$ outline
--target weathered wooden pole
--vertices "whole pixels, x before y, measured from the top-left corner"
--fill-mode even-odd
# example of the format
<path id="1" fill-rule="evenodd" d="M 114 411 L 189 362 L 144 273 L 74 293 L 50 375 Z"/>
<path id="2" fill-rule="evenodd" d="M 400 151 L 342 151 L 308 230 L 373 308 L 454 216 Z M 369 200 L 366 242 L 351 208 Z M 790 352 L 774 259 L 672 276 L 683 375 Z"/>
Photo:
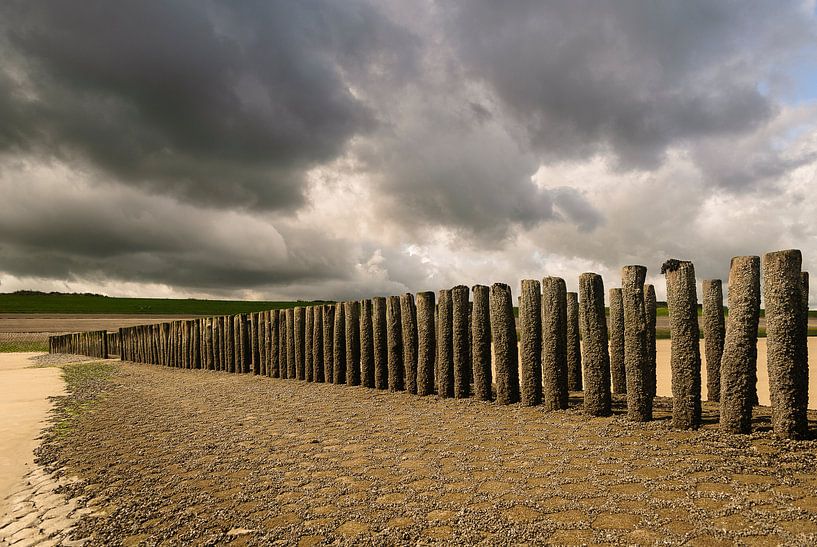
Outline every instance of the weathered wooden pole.
<path id="1" fill-rule="evenodd" d="M 340 302 L 335 305 L 334 326 L 334 340 L 333 347 L 334 351 L 333 362 L 334 367 L 333 380 L 334 384 L 346 384 L 346 349 L 345 326 L 345 311 L 343 302 Z"/>
<path id="2" fill-rule="evenodd" d="M 323 355 L 323 319 L 324 305 L 314 307 L 313 312 L 312 343 L 311 351 L 312 353 L 313 375 L 314 382 L 325 383 Z"/>
<path id="3" fill-rule="evenodd" d="M 386 306 L 387 330 L 387 356 L 388 378 L 388 386 L 390 391 L 400 391 L 404 390 L 404 379 L 403 375 L 404 371 L 402 356 L 402 324 L 400 310 L 400 300 L 398 296 L 388 296 Z"/>
<path id="4" fill-rule="evenodd" d="M 277 354 L 277 347 L 274 351 L 273 349 L 273 345 L 278 345 L 273 343 L 273 338 L 272 311 L 268 310 L 264 312 L 264 323 L 265 327 L 264 332 L 265 335 L 264 340 L 265 349 L 264 362 L 264 372 L 267 377 L 272 377 L 272 371 L 273 351 Z"/>
<path id="5" fill-rule="evenodd" d="M 453 307 L 451 291 L 446 288 L 438 292 L 436 331 L 436 375 L 437 393 L 440 398 L 454 397 L 454 374 L 453 351 Z"/>
<path id="6" fill-rule="evenodd" d="M 258 339 L 257 343 L 258 357 L 258 364 L 257 369 L 259 375 L 266 375 L 266 354 L 265 335 L 266 325 L 263 311 L 256 314 L 257 320 L 257 325 L 256 334 Z"/>
<path id="7" fill-rule="evenodd" d="M 417 394 L 422 396 L 431 395 L 434 391 L 434 375 L 436 348 L 436 331 L 434 315 L 435 311 L 435 296 L 432 291 L 417 293 L 416 307 L 418 344 L 417 363 Z"/>
<path id="8" fill-rule="evenodd" d="M 648 421 L 652 419 L 652 409 L 653 399 L 649 391 L 649 355 L 647 346 L 646 325 L 646 314 L 644 302 L 644 283 L 647 269 L 643 266 L 634 265 L 623 267 L 622 272 L 622 296 L 624 316 L 624 335 L 625 339 L 624 352 L 625 361 L 628 419 L 632 421 Z"/>
<path id="9" fill-rule="evenodd" d="M 657 334 L 656 330 L 657 316 L 657 303 L 655 290 L 653 284 L 646 284 L 644 290 L 645 306 L 645 310 L 647 325 L 646 333 L 648 350 L 649 366 L 648 378 L 649 382 L 649 393 L 654 398 L 657 392 Z"/>
<path id="10" fill-rule="evenodd" d="M 519 402 L 519 379 L 517 339 L 513 309 L 513 301 L 511 289 L 508 285 L 501 283 L 496 283 L 491 286 L 490 299 L 491 330 L 492 334 L 495 360 L 497 395 L 496 400 L 497 404 L 510 404 Z"/>
<path id="11" fill-rule="evenodd" d="M 241 372 L 241 348 L 238 339 L 238 315 L 234 315 L 229 317 L 230 327 L 230 333 L 232 336 L 232 345 L 233 349 L 232 366 L 229 372 Z M 202 340 L 202 358 L 204 358 L 204 340 Z M 202 329 L 202 337 L 204 336 L 204 332 Z M 204 328 L 204 324 L 202 322 L 202 328 Z"/>
<path id="12" fill-rule="evenodd" d="M 610 338 L 609 345 L 610 364 L 613 393 L 622 394 L 627 393 L 627 388 L 624 351 L 625 353 L 624 314 L 622 299 L 622 288 L 611 288 L 609 291 L 609 306 L 610 320 L 609 334 Z"/>
<path id="13" fill-rule="evenodd" d="M 545 277 L 542 283 L 542 352 L 543 390 L 543 404 L 547 410 L 559 410 L 568 408 L 569 397 L 567 385 L 567 341 L 566 318 L 566 285 L 563 279 L 556 277 Z"/>
<path id="14" fill-rule="evenodd" d="M 296 379 L 296 347 L 295 324 L 295 310 L 289 307 L 286 311 L 286 324 L 287 346 L 287 379 Z"/>
<path id="15" fill-rule="evenodd" d="M 312 342 L 313 306 L 304 307 L 304 380 L 311 382 L 314 380 Z"/>
<path id="16" fill-rule="evenodd" d="M 212 319 L 210 318 L 203 319 L 205 330 L 204 329 L 205 343 L 204 347 L 205 349 L 205 370 L 214 370 L 212 347 L 213 340 L 212 335 Z M 171 366 L 175 366 L 175 359 L 170 360 Z M 175 332 L 171 323 L 170 333 Z M 172 342 L 172 337 L 168 340 Z M 172 356 L 171 352 L 170 356 Z"/>
<path id="17" fill-rule="evenodd" d="M 404 368 L 404 382 L 406 391 L 413 394 L 417 394 L 418 338 L 417 317 L 415 303 L 413 294 L 406 293 L 400 296 L 400 311 L 402 327 L 402 349 L 403 353 L 402 357 Z"/>
<path id="18" fill-rule="evenodd" d="M 539 280 L 521 280 L 521 296 L 519 304 L 519 320 L 520 342 L 519 346 L 520 374 L 520 396 L 522 404 L 526 406 L 540 405 L 542 401 L 542 299 L 541 286 Z"/>
<path id="19" fill-rule="evenodd" d="M 219 356 L 219 366 L 218 370 L 222 371 L 227 370 L 227 337 L 226 332 L 227 318 L 221 315 L 218 319 L 218 334 Z"/>
<path id="20" fill-rule="evenodd" d="M 579 314 L 578 293 L 574 292 L 567 292 L 567 347 L 568 391 L 582 391 L 582 376 L 581 347 L 579 321 Z"/>
<path id="21" fill-rule="evenodd" d="M 452 349 L 454 377 L 454 398 L 468 398 L 470 395 L 471 373 L 470 326 L 470 304 L 469 299 L 470 289 L 462 284 L 451 288 L 452 314 Z"/>
<path id="22" fill-rule="evenodd" d="M 280 378 L 280 331 L 279 310 L 270 310 L 270 364 L 269 366 L 270 374 L 271 378 Z"/>
<path id="23" fill-rule="evenodd" d="M 803 439 L 807 434 L 807 376 L 808 364 L 803 351 L 805 340 L 801 340 L 805 333 L 803 326 L 803 284 L 800 274 L 802 259 L 800 250 L 785 250 L 764 254 L 763 259 L 763 282 L 767 339 L 767 349 L 770 397 L 772 409 L 772 426 L 776 436 L 789 439 Z"/>
<path id="24" fill-rule="evenodd" d="M 284 379 L 288 379 L 288 349 L 287 318 L 285 309 L 280 309 L 278 312 L 278 317 L 279 341 L 278 350 L 279 378 Z"/>
<path id="25" fill-rule="evenodd" d="M 808 316 L 809 308 L 808 304 L 809 300 L 809 272 L 800 272 L 801 288 L 802 321 L 801 326 L 802 330 L 800 338 L 798 338 L 799 346 L 798 362 L 805 364 L 800 368 L 801 376 L 800 381 L 802 401 L 799 402 L 807 408 L 808 402 L 809 374 L 808 359 Z"/>
<path id="26" fill-rule="evenodd" d="M 760 303 L 760 259 L 757 255 L 732 257 L 728 282 L 728 316 L 724 348 L 720 363 L 720 428 L 731 433 L 749 433 L 751 429 L 752 409 L 754 401 L 757 360 L 757 343 Z"/>
<path id="27" fill-rule="evenodd" d="M 372 302 L 373 310 L 372 314 L 373 330 L 373 349 L 374 359 L 375 387 L 378 389 L 388 389 L 388 365 L 386 303 L 386 298 L 382 297 L 373 297 Z"/>
<path id="28" fill-rule="evenodd" d="M 581 336 L 583 341 L 582 348 L 582 360 L 584 368 L 584 411 L 591 416 L 607 416 L 611 414 L 611 400 L 610 367 L 608 348 L 607 325 L 604 301 L 604 289 L 602 277 L 594 273 L 582 273 L 579 279 Z"/>
<path id="29" fill-rule="evenodd" d="M 254 375 L 258 375 L 260 370 L 258 340 L 258 318 L 257 313 L 248 313 L 248 328 L 249 356 L 250 368 L 249 372 Z M 216 349 L 215 354 L 218 355 L 217 340 L 216 338 Z"/>
<path id="30" fill-rule="evenodd" d="M 474 378 L 474 397 L 480 400 L 487 401 L 492 400 L 492 384 L 493 380 L 492 369 L 492 355 L 490 301 L 490 288 L 483 285 L 474 285 L 472 289 L 473 300 L 471 333 L 472 361 L 472 371 Z"/>
<path id="31" fill-rule="evenodd" d="M 371 388 L 375 388 L 374 360 L 373 337 L 372 312 L 372 301 L 369 299 L 360 300 L 360 357 L 361 383 L 364 387 Z"/>
<path id="32" fill-rule="evenodd" d="M 334 383 L 334 306 L 326 304 L 323 310 L 323 349 L 324 371 L 324 379 L 326 383 Z"/>
<path id="33" fill-rule="evenodd" d="M 241 373 L 250 373 L 250 354 L 249 333 L 249 329 L 248 327 L 249 323 L 247 314 L 242 314 L 240 323 L 241 327 L 241 344 L 242 362 Z"/>
<path id="34" fill-rule="evenodd" d="M 296 380 L 305 380 L 305 309 L 302 307 L 296 307 L 294 311 L 294 325 L 295 347 Z"/>
<path id="35" fill-rule="evenodd" d="M 360 354 L 360 322 L 359 317 L 360 313 L 358 301 L 350 301 L 344 303 L 345 324 L 346 364 L 346 375 L 347 385 L 354 386 L 360 385 L 361 381 Z"/>
<path id="36" fill-rule="evenodd" d="M 725 319 L 723 305 L 722 283 L 720 279 L 704 280 L 702 288 L 703 296 L 703 318 L 707 380 L 707 400 L 716 402 L 720 400 L 720 363 L 723 352 L 725 336 Z"/>
<path id="37" fill-rule="evenodd" d="M 701 368 L 696 283 L 694 267 L 691 262 L 671 259 L 664 263 L 661 270 L 666 277 L 668 310 L 670 318 L 672 386 L 673 400 L 673 427 L 680 429 L 696 429 L 701 423 Z"/>

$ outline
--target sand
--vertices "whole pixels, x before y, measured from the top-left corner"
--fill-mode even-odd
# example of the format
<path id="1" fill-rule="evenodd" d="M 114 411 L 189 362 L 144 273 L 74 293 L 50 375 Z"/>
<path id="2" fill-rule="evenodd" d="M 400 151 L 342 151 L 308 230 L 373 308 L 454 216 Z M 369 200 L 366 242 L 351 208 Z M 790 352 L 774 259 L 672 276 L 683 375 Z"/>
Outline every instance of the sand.
<path id="1" fill-rule="evenodd" d="M 657 396 L 671 396 L 671 371 L 670 366 L 671 340 L 657 340 Z M 766 338 L 760 338 L 757 345 L 758 353 L 758 398 L 761 405 L 770 405 L 767 367 L 766 369 Z M 810 374 L 809 387 L 809 409 L 817 409 L 817 337 L 808 337 Z M 704 340 L 700 341 L 702 367 L 702 399 L 706 401 L 706 382 L 707 382 L 704 346 Z"/>
<path id="2" fill-rule="evenodd" d="M 0 516 L 7 511 L 7 496 L 33 465 L 34 456 L 33 452 L 39 443 L 38 438 L 43 427 L 47 426 L 46 421 L 52 406 L 48 398 L 66 394 L 60 368 L 32 368 L 30 358 L 40 353 L 0 353 Z"/>
<path id="3" fill-rule="evenodd" d="M 667 339 L 657 340 L 657 396 L 671 397 L 671 369 L 670 365 L 671 349 L 671 340 Z M 757 345 L 758 353 L 758 397 L 760 405 L 770 405 L 769 395 L 768 376 L 766 365 L 766 338 L 760 338 Z M 809 409 L 817 409 L 817 337 L 809 337 L 808 340 L 810 373 L 809 378 Z M 704 340 L 700 340 L 700 345 L 702 368 L 702 400 L 706 400 L 706 362 L 704 348 Z"/>

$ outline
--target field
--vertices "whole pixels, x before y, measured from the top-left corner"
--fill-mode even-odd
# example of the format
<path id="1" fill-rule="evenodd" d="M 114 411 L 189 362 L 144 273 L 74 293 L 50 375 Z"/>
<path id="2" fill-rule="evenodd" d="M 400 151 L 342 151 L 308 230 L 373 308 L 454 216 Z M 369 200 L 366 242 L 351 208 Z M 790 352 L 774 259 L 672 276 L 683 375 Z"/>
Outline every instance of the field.
<path id="1" fill-rule="evenodd" d="M 35 351 L 46 351 L 48 335 L 95 330 L 115 331 L 122 327 L 193 318 L 201 316 L 225 315 L 320 304 L 328 301 L 242 301 L 220 300 L 134 298 L 117 298 L 98 295 L 25 292 L 0 294 L 0 352 Z M 668 311 L 665 303 L 659 301 L 657 311 L 657 339 L 666 339 L 670 337 Z M 809 336 L 817 336 L 817 311 L 810 311 Z M 761 317 L 758 336 L 765 337 L 765 319 Z"/>
<path id="2" fill-rule="evenodd" d="M 115 331 L 122 327 L 193 318 L 201 316 L 232 315 L 274 309 L 281 309 L 325 303 L 321 301 L 250 301 L 138 298 L 118 298 L 99 295 L 23 292 L 0 294 L 0 352 L 47 351 L 47 340 L 49 335 L 96 330 Z"/>
<path id="3" fill-rule="evenodd" d="M 0 293 L 0 311 L 4 314 L 115 314 L 209 316 L 222 315 L 230 315 L 316 304 L 324 302 L 300 301 L 250 301 L 142 298 L 121 298 L 98 295 L 27 292 L 23 293 Z"/>

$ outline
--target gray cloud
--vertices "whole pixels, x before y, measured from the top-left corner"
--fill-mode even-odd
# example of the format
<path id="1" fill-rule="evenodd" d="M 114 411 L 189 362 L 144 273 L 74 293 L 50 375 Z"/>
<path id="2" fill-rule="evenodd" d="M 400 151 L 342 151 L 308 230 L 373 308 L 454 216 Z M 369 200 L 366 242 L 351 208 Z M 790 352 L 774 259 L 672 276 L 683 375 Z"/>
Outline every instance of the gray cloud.
<path id="1" fill-rule="evenodd" d="M 622 168 L 653 168 L 663 161 L 667 148 L 705 137 L 742 135 L 769 121 L 779 109 L 775 99 L 760 92 L 760 84 L 769 82 L 775 64 L 796 48 L 814 44 L 814 25 L 799 3 L 668 2 L 598 2 L 594 1 L 501 3 L 480 0 L 457 3 L 446 12 L 453 43 L 470 76 L 491 86 L 517 120 L 525 126 L 530 142 L 546 160 L 577 159 L 611 149 Z M 730 174 L 713 167 L 708 173 L 717 182 L 729 183 Z"/>
<path id="2" fill-rule="evenodd" d="M 352 2 L 342 4 L 313 0 L 305 2 L 166 2 L 150 1 L 59 3 L 4 2 L 0 8 L 1 30 L 9 60 L 3 63 L 0 110 L 4 115 L 0 148 L 28 150 L 69 161 L 78 156 L 107 171 L 115 179 L 192 202 L 219 207 L 238 205 L 261 209 L 286 209 L 303 204 L 304 170 L 337 157 L 351 137 L 374 127 L 376 114 L 354 95 L 346 78 L 364 78 L 373 66 L 410 68 L 412 43 L 407 35 L 366 4 Z"/>

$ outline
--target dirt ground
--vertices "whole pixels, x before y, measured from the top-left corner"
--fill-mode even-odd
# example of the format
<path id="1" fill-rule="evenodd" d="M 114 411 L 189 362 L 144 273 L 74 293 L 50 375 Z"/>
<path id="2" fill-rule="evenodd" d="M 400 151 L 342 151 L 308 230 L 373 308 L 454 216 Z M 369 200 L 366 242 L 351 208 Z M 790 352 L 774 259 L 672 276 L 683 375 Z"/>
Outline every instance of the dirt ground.
<path id="1" fill-rule="evenodd" d="M 22 479 L 25 473 L 29 471 L 34 461 L 33 451 L 39 444 L 38 438 L 42 429 L 46 426 L 49 412 L 52 406 L 49 397 L 66 394 L 60 370 L 56 368 L 31 368 L 32 364 L 29 360 L 32 354 L 26 353 L 0 353 L 0 516 L 8 510 L 6 497 Z"/>
<path id="2" fill-rule="evenodd" d="M 85 480 L 68 492 L 101 509 L 99 517 L 85 516 L 76 529 L 77 537 L 91 536 L 91 544 L 173 544 L 233 542 L 237 544 L 397 544 L 441 542 L 503 544 L 551 542 L 561 544 L 626 543 L 812 545 L 817 541 L 817 442 L 774 441 L 769 430 L 768 408 L 756 408 L 756 433 L 750 436 L 723 435 L 717 430 L 715 405 L 705 404 L 706 424 L 700 432 L 673 432 L 668 426 L 669 399 L 657 400 L 657 420 L 647 424 L 630 424 L 620 416 L 624 400 L 618 400 L 616 417 L 589 419 L 579 411 L 580 394 L 573 394 L 571 410 L 558 412 L 465 400 L 442 400 L 349 387 L 123 363 L 101 399 L 62 436 L 51 436 L 41 451 L 41 461 L 50 468 Z"/>

